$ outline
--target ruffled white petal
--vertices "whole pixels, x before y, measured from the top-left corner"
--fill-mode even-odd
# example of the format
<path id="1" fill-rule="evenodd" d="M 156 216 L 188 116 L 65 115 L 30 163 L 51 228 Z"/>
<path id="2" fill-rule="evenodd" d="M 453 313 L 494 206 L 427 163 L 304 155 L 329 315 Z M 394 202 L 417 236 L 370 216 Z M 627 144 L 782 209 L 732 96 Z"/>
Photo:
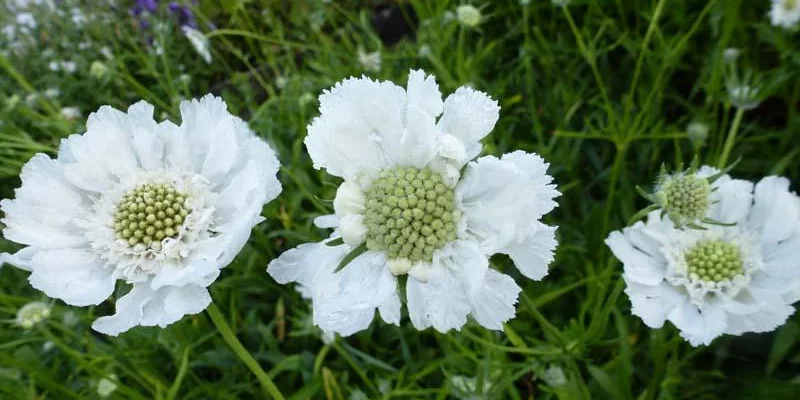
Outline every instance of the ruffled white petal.
<path id="1" fill-rule="evenodd" d="M 434 256 L 433 265 L 426 283 L 410 278 L 407 282 L 407 295 L 410 318 L 417 329 L 424 329 L 430 326 L 443 333 L 453 329 L 459 330 L 466 322 L 474 303 L 481 301 L 493 301 L 499 311 L 509 311 L 500 306 L 507 298 L 506 294 L 496 294 L 482 299 L 489 294 L 482 290 L 488 290 L 484 285 L 488 264 L 488 260 L 475 243 L 467 241 L 455 241 Z M 508 283 L 501 280 L 495 280 L 485 285 L 500 288 Z M 490 322 L 484 314 L 480 314 L 483 320 Z M 478 308 L 480 313 L 487 310 Z M 506 317 L 502 313 L 500 318 Z"/>
<path id="2" fill-rule="evenodd" d="M 300 285 L 299 291 L 307 297 L 317 296 L 322 297 L 334 292 L 338 286 L 338 276 L 331 274 L 340 261 L 349 251 L 349 247 L 345 245 L 329 246 L 324 242 L 302 244 L 281 254 L 277 259 L 272 260 L 269 264 L 267 271 L 277 282 L 283 284 L 295 282 Z"/>
<path id="3" fill-rule="evenodd" d="M 130 292 L 118 300 L 116 306 L 116 312 L 113 316 L 100 317 L 93 323 L 92 328 L 99 332 L 114 336 L 126 331 L 137 325 L 148 326 L 159 326 L 163 328 L 189 314 L 196 314 L 204 310 L 210 304 L 211 299 L 206 288 L 193 285 L 181 287 L 167 287 L 157 290 L 153 290 L 145 284 L 139 284 L 133 286 Z"/>
<path id="4" fill-rule="evenodd" d="M 474 319 L 480 324 L 488 329 L 499 330 L 503 330 L 503 323 L 513 318 L 516 313 L 515 305 L 517 301 L 521 289 L 514 281 L 511 277 L 491 269 L 487 269 L 482 285 L 473 293 L 471 301 L 472 308 L 471 312 Z"/>
<path id="5" fill-rule="evenodd" d="M 790 182 L 787 178 L 771 176 L 764 178 L 755 185 L 754 200 L 748 223 L 755 229 L 762 232 L 761 243 L 765 251 L 769 252 L 777 243 L 790 237 L 800 229 L 800 204 L 798 204 L 797 196 L 789 191 Z"/>
<path id="6" fill-rule="evenodd" d="M 680 331 L 680 335 L 689 342 L 692 346 L 707 345 L 716 338 L 723 334 L 726 328 L 726 316 L 724 312 L 720 307 L 714 306 L 705 307 L 701 310 L 696 306 L 686 302 L 672 310 L 668 318 Z"/>
<path id="7" fill-rule="evenodd" d="M 469 164 L 463 178 L 456 189 L 457 196 L 461 201 L 468 234 L 480 243 L 485 254 L 506 253 L 509 245 L 522 244 L 540 228 L 539 218 L 550 211 L 557 205 L 553 199 L 559 194 L 551 183 L 552 179 L 546 172 L 548 165 L 537 155 L 518 151 L 513 153 L 505 154 L 500 160 L 492 156 L 483 157 Z"/>
<path id="8" fill-rule="evenodd" d="M 15 191 L 16 196 L 14 200 L 0 200 L 0 208 L 4 215 L 2 222 L 5 226 L 3 234 L 6 239 L 22 244 L 43 248 L 59 248 L 85 245 L 88 241 L 76 224 L 76 218 L 82 217 L 87 211 L 88 202 L 75 187 L 66 180 L 61 165 L 44 154 L 37 154 L 23 167 L 21 175 L 22 186 Z"/>
<path id="9" fill-rule="evenodd" d="M 637 282 L 624 276 L 626 284 L 625 293 L 628 295 L 632 305 L 631 313 L 635 315 L 639 316 L 646 325 L 651 328 L 661 328 L 672 311 L 676 308 L 681 306 L 686 302 L 686 298 L 672 286 L 664 282 L 657 285 L 644 285 Z"/>
<path id="10" fill-rule="evenodd" d="M 152 107 L 142 101 L 131 106 L 132 114 L 128 114 L 105 105 L 88 117 L 86 134 L 80 135 L 73 135 L 62 141 L 59 152 L 59 161 L 62 162 L 65 175 L 72 184 L 83 190 L 98 193 L 103 193 L 113 188 L 115 183 L 132 177 L 139 168 L 136 154 L 130 141 L 135 129 L 138 133 L 147 129 L 153 129 L 155 122 L 151 115 L 147 116 L 148 111 L 152 112 Z"/>
<path id="11" fill-rule="evenodd" d="M 664 279 L 665 275 L 665 266 L 662 261 L 663 257 L 656 256 L 646 253 L 639 248 L 635 248 L 630 238 L 632 230 L 642 230 L 644 226 L 643 222 L 638 222 L 630 228 L 625 228 L 622 232 L 616 231 L 611 233 L 605 242 L 614 254 L 624 265 L 625 277 L 630 280 L 644 285 L 653 286 L 659 285 Z"/>
<path id="12" fill-rule="evenodd" d="M 33 255 L 30 262 L 31 274 L 28 279 L 33 287 L 42 291 L 50 297 L 60 299 L 69 304 L 79 306 L 95 305 L 103 301 L 113 292 L 115 285 L 115 279 L 100 259 L 88 251 L 72 249 L 58 249 L 41 251 Z"/>
<path id="13" fill-rule="evenodd" d="M 327 296 L 315 296 L 314 301 L 314 321 L 324 331 L 335 332 L 343 336 L 348 336 L 367 328 L 373 320 L 376 308 L 380 310 L 380 314 L 387 322 L 399 324 L 400 308 L 396 278 L 388 271 L 385 254 L 369 251 L 357 257 L 338 273 L 338 288 L 336 292 Z"/>
<path id="14" fill-rule="evenodd" d="M 504 250 L 511 258 L 516 266 L 524 276 L 534 280 L 539 280 L 548 274 L 548 267 L 554 259 L 554 253 L 557 243 L 555 236 L 556 227 L 546 225 L 538 223 L 538 227 L 532 230 L 522 242 L 513 242 L 506 246 Z"/>
<path id="15" fill-rule="evenodd" d="M 710 197 L 711 202 L 708 217 L 717 221 L 725 223 L 739 223 L 744 222 L 750 210 L 753 197 L 752 193 L 753 189 L 753 182 L 732 178 L 728 175 L 723 175 L 716 180 L 711 186 L 713 191 Z M 712 176 L 720 172 L 718 169 L 707 166 L 702 166 L 698 171 L 698 176 L 703 177 L 707 177 Z"/>
<path id="16" fill-rule="evenodd" d="M 454 93 L 447 97 L 444 103 L 444 112 L 439 122 L 440 128 L 444 133 L 458 138 L 463 144 L 468 159 L 474 158 L 482 151 L 480 140 L 492 130 L 499 117 L 499 107 L 497 102 L 484 93 L 467 87 L 461 87 Z"/>

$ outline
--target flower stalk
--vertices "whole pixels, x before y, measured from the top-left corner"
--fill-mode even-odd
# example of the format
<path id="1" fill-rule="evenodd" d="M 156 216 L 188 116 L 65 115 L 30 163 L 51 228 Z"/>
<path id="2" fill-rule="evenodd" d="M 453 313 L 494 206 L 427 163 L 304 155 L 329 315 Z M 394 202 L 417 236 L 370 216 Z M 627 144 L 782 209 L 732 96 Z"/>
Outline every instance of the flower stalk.
<path id="1" fill-rule="evenodd" d="M 223 338 L 239 358 L 256 376 L 265 392 L 274 399 L 279 400 L 284 400 L 285 398 L 266 372 L 261 367 L 240 342 L 214 303 L 212 301 L 206 310 L 207 313 Z"/>

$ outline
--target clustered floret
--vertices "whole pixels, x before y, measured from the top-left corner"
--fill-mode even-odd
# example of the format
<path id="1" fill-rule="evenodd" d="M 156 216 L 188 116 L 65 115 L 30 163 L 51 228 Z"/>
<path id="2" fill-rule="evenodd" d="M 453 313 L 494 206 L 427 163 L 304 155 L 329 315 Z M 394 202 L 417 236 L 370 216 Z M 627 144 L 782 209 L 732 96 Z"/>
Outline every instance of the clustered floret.
<path id="1" fill-rule="evenodd" d="M 166 238 L 173 238 L 178 235 L 179 229 L 189 212 L 186 206 L 186 196 L 167 183 L 144 183 L 129 191 L 120 199 L 115 214 L 114 227 L 118 239 L 124 240 L 132 247 L 140 244 L 150 249 L 157 250 L 161 249 L 161 242 Z"/>
<path id="2" fill-rule="evenodd" d="M 666 180 L 661 188 L 660 193 L 663 202 L 662 206 L 673 221 L 683 221 L 688 222 L 705 219 L 708 208 L 711 189 L 708 180 L 692 174 L 690 175 L 676 176 Z"/>
<path id="3" fill-rule="evenodd" d="M 690 277 L 708 282 L 719 282 L 732 279 L 743 272 L 743 261 L 740 249 L 735 244 L 720 240 L 708 240 L 699 242 L 689 249 L 685 256 Z"/>
<path id="4" fill-rule="evenodd" d="M 370 250 L 386 252 L 389 259 L 407 259 L 413 262 L 420 261 L 431 261 L 435 251 L 442 248 L 446 244 L 456 239 L 456 225 L 460 214 L 455 209 L 453 189 L 445 184 L 440 174 L 432 171 L 428 168 L 400 167 L 383 171 L 366 193 L 366 202 L 365 223 L 367 230 L 366 246 Z"/>

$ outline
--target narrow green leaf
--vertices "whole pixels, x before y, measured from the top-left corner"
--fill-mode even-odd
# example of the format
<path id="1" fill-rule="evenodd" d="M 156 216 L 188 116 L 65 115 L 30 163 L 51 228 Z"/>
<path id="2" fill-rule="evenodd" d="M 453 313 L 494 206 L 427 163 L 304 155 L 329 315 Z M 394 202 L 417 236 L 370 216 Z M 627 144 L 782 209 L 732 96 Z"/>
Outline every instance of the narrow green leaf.
<path id="1" fill-rule="evenodd" d="M 366 243 L 362 243 L 362 244 L 358 246 L 349 252 L 342 260 L 334 271 L 334 273 L 338 272 L 346 266 L 353 260 L 360 255 L 367 251 Z"/>

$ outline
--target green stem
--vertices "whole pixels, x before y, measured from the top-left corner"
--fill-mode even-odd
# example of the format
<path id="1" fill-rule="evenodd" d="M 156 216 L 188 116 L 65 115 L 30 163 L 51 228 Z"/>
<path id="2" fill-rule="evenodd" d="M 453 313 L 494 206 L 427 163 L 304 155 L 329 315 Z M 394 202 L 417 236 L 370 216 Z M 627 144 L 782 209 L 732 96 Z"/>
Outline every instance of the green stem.
<path id="1" fill-rule="evenodd" d="M 742 108 L 737 108 L 733 123 L 729 131 L 724 147 L 717 164 L 718 168 L 724 169 L 727 164 L 729 157 L 736 139 L 737 132 L 740 126 L 743 115 L 745 110 Z"/>
<path id="2" fill-rule="evenodd" d="M 285 398 L 271 379 L 239 341 L 213 302 L 205 310 L 224 339 L 241 360 L 256 376 L 265 391 L 276 400 L 285 400 Z"/>

